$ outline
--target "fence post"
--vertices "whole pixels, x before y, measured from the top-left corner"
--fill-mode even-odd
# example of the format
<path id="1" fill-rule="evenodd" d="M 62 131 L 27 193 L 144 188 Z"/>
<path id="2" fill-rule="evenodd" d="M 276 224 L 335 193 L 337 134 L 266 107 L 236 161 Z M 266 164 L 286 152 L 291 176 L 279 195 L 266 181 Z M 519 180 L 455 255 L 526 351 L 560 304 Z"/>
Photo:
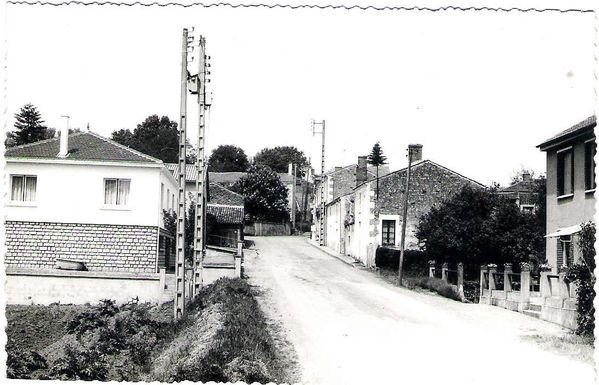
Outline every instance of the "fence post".
<path id="1" fill-rule="evenodd" d="M 446 284 L 448 281 L 448 263 L 446 262 L 445 261 L 442 265 L 442 274 L 441 278 Z"/>
<path id="2" fill-rule="evenodd" d="M 540 293 L 541 297 L 545 298 L 547 297 L 551 297 L 552 295 L 553 290 L 552 285 L 548 276 L 549 276 L 551 272 L 549 271 L 541 271 L 540 274 Z"/>
<path id="3" fill-rule="evenodd" d="M 159 284 L 158 299 L 158 303 L 161 304 L 164 302 L 163 299 L 163 295 L 165 291 L 166 287 L 166 268 L 164 267 L 160 267 L 159 272 Z"/>
<path id="4" fill-rule="evenodd" d="M 434 278 L 435 270 L 436 266 L 436 262 L 432 260 L 430 261 L 429 262 L 429 276 L 430 278 Z"/>
<path id="5" fill-rule="evenodd" d="M 567 275 L 568 271 L 568 267 L 562 266 L 558 268 L 559 272 L 559 283 L 558 281 L 559 289 L 559 294 L 560 298 L 565 299 L 571 298 L 570 297 L 570 292 L 569 283 L 567 283 L 565 279 Z"/>
<path id="6" fill-rule="evenodd" d="M 458 291 L 463 301 L 464 297 L 464 269 L 463 264 L 464 263 L 460 262 L 457 265 L 457 283 Z"/>
<path id="7" fill-rule="evenodd" d="M 485 274 L 487 271 L 487 265 L 481 265 L 480 268 L 480 295 L 482 298 L 484 290 L 488 288 L 488 285 L 486 279 Z"/>
<path id="8" fill-rule="evenodd" d="M 505 263 L 504 266 L 504 290 L 506 293 L 512 291 L 511 272 L 512 274 L 512 264 L 510 263 Z"/>
<path id="9" fill-rule="evenodd" d="M 489 282 L 489 291 L 494 290 L 496 290 L 495 273 L 497 272 L 497 268 L 496 265 L 489 265 L 489 272 L 488 276 Z"/>
<path id="10" fill-rule="evenodd" d="M 530 300 L 530 294 L 531 276 L 530 272 L 531 268 L 530 264 L 526 263 L 521 263 L 520 288 L 520 299 L 518 307 L 518 311 L 521 312 L 528 309 L 528 307 Z"/>

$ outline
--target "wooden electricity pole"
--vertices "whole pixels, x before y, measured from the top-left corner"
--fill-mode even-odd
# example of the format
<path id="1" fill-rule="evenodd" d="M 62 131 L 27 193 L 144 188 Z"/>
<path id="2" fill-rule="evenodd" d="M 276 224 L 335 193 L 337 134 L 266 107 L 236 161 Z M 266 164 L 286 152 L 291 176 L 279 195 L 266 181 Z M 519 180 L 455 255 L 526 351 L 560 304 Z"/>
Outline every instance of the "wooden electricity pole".
<path id="1" fill-rule="evenodd" d="M 406 181 L 403 209 L 402 222 L 400 252 L 400 256 L 398 274 L 398 281 L 400 286 L 402 285 L 403 267 L 404 256 L 405 248 L 405 238 L 407 222 L 407 218 L 409 199 L 410 176 L 411 172 L 412 155 L 412 151 L 416 148 L 421 147 L 420 145 L 416 145 L 410 144 L 408 147 L 408 163 Z"/>
<path id="2" fill-rule="evenodd" d="M 321 211 L 319 223 L 319 245 L 324 247 L 325 243 L 324 237 L 325 217 L 325 188 L 324 184 L 325 180 L 324 176 L 325 172 L 325 119 L 320 122 L 316 122 L 312 119 L 312 125 L 313 135 L 320 134 L 322 135 L 321 158 L 321 182 L 320 195 Z M 316 133 L 315 129 L 315 125 L 321 124 L 321 131 Z"/>
<path id="3" fill-rule="evenodd" d="M 176 257 L 175 272 L 176 277 L 174 309 L 175 320 L 180 320 L 185 312 L 185 227 L 185 219 L 186 215 L 185 204 L 185 182 L 186 160 L 186 149 L 187 93 L 188 81 L 187 62 L 188 30 L 183 28 L 182 45 L 181 70 L 180 121 L 179 128 L 179 143 L 178 196 L 177 219 Z"/>

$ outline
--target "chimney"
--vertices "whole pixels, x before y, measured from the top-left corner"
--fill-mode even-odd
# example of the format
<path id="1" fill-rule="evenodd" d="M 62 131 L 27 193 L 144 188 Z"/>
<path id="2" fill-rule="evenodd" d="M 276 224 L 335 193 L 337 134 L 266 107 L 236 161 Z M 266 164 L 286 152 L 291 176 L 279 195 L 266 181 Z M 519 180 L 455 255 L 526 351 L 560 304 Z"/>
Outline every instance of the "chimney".
<path id="1" fill-rule="evenodd" d="M 530 182 L 531 180 L 531 174 L 528 172 L 524 172 L 522 175 L 522 180 L 525 182 Z"/>
<path id="2" fill-rule="evenodd" d="M 57 156 L 62 158 L 67 157 L 68 153 L 68 126 L 64 126 L 61 128 L 60 137 L 60 149 L 58 154 L 59 155 Z"/>
<path id="3" fill-rule="evenodd" d="M 359 156 L 358 159 L 358 164 L 356 170 L 356 186 L 357 186 L 367 181 L 367 157 L 365 156 Z"/>
<path id="4" fill-rule="evenodd" d="M 420 144 L 410 144 L 408 148 L 409 148 L 409 152 L 411 153 L 411 159 L 412 163 L 414 163 L 422 160 L 422 147 L 424 147 Z"/>

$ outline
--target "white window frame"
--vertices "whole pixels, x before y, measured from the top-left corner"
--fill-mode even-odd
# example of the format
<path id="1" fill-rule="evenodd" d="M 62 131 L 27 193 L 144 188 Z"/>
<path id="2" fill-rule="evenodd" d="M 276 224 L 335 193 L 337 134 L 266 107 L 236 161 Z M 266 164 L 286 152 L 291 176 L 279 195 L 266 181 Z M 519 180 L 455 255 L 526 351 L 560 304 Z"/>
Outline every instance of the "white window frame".
<path id="1" fill-rule="evenodd" d="M 10 197 L 8 206 L 37 207 L 37 179 L 38 179 L 37 175 L 27 174 L 10 174 L 10 179 L 9 183 L 10 183 L 9 190 L 7 193 Z M 27 200 L 27 201 L 23 199 L 19 200 L 12 200 L 12 194 L 13 180 L 15 177 L 19 177 L 23 178 L 23 196 L 25 193 L 26 178 L 36 178 L 36 183 L 35 200 Z"/>
<path id="2" fill-rule="evenodd" d="M 378 240 L 378 245 L 382 245 L 382 234 L 383 226 L 382 228 L 383 220 L 391 220 L 395 221 L 395 235 L 394 233 L 395 244 L 390 246 L 399 246 L 400 240 L 398 236 L 400 233 L 399 228 L 400 230 L 401 223 L 400 219 L 400 215 L 381 214 L 379 217 L 379 227 L 380 231 L 379 231 L 377 236 Z"/>
<path id="3" fill-rule="evenodd" d="M 103 178 L 102 189 L 103 193 L 102 196 L 102 203 L 103 201 L 102 209 L 117 210 L 126 211 L 130 211 L 130 202 L 132 182 L 131 178 L 113 177 Z M 109 180 L 117 180 L 117 185 L 116 189 L 117 193 L 117 203 L 118 201 L 118 197 L 119 185 L 120 181 L 129 181 L 129 195 L 127 200 L 127 204 L 109 204 L 105 203 L 105 196 L 106 182 Z"/>
<path id="4" fill-rule="evenodd" d="M 560 153 L 566 152 L 570 152 L 571 156 L 571 180 L 568 182 L 571 184 L 572 192 L 556 196 L 558 200 L 572 197 L 574 196 L 575 182 L 575 174 L 574 176 L 575 170 L 575 155 L 573 146 L 569 146 L 556 151 L 556 174 L 557 178 L 560 178 L 557 174 L 559 171 L 559 161 Z M 559 194 L 559 184 L 556 188 L 556 193 Z M 565 179 L 565 175 L 564 178 Z"/>

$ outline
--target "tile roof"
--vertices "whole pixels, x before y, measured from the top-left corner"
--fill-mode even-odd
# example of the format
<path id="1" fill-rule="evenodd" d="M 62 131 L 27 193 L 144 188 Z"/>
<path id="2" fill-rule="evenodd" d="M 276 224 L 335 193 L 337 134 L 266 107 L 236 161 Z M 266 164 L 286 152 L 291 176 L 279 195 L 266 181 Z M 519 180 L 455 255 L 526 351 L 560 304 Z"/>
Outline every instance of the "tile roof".
<path id="1" fill-rule="evenodd" d="M 195 182 L 197 178 L 197 170 L 196 165 L 192 164 L 186 164 L 186 174 L 185 178 L 186 182 Z M 165 165 L 168 170 L 172 173 L 175 178 L 178 178 L 179 166 L 177 163 L 166 163 Z"/>
<path id="2" fill-rule="evenodd" d="M 245 172 L 209 172 L 208 178 L 210 182 L 214 182 L 226 186 L 233 184 L 246 174 Z M 186 182 L 195 182 L 197 177 L 197 170 L 195 165 L 191 164 L 186 164 Z M 293 176 L 286 173 L 277 173 L 282 182 L 286 184 L 293 182 Z M 175 163 L 165 163 L 167 169 L 172 172 L 175 177 L 177 177 L 179 166 Z"/>
<path id="3" fill-rule="evenodd" d="M 243 224 L 244 218 L 244 210 L 243 206 L 239 206 L 221 205 L 209 203 L 206 207 L 207 214 L 214 215 L 218 223 L 223 224 Z"/>
<path id="4" fill-rule="evenodd" d="M 69 153 L 66 158 L 60 158 L 57 156 L 60 148 L 60 137 L 8 148 L 5 153 L 5 157 L 16 158 L 57 159 L 97 161 L 147 162 L 162 163 L 162 161 L 132 149 L 94 133 L 88 131 L 84 132 L 78 132 L 70 134 L 68 138 L 68 149 Z"/>
<path id="5" fill-rule="evenodd" d="M 209 184 L 209 203 L 214 204 L 237 206 L 244 207 L 244 197 L 236 192 L 232 191 L 217 183 L 211 182 Z"/>
<path id="6" fill-rule="evenodd" d="M 537 145 L 542 150 L 547 147 L 561 140 L 578 134 L 584 132 L 589 129 L 594 127 L 596 124 L 596 116 L 592 115 L 583 120 L 569 128 L 557 134 Z"/>

